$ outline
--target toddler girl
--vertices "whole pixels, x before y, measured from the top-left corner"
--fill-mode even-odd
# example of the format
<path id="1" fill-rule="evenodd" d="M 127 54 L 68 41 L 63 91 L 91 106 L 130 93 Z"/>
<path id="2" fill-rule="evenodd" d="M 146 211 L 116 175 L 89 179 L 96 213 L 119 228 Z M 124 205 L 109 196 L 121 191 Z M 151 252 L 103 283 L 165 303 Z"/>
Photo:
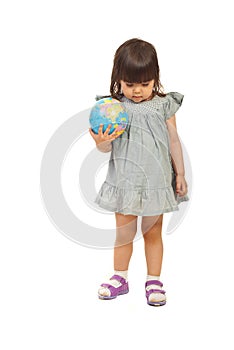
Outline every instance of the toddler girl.
<path id="1" fill-rule="evenodd" d="M 125 107 L 129 117 L 128 125 L 123 134 L 117 135 L 116 131 L 109 134 L 111 124 L 103 134 L 101 125 L 97 135 L 89 129 L 98 149 L 103 152 L 111 152 L 107 176 L 105 181 L 102 185 L 95 201 L 99 206 L 115 213 L 116 225 L 116 238 L 114 250 L 114 272 L 111 278 L 100 286 L 98 293 L 100 299 L 112 299 L 129 292 L 128 279 L 128 268 L 133 249 L 133 242 L 137 229 L 137 216 L 142 216 L 141 230 L 143 235 L 147 268 L 147 276 L 145 286 L 147 304 L 155 306 L 165 305 L 166 297 L 160 277 L 162 264 L 163 252 L 162 231 L 163 213 L 177 210 L 180 202 L 188 200 L 182 150 L 177 131 L 175 114 L 182 103 L 183 95 L 177 92 L 163 93 L 162 86 L 159 77 L 159 68 L 156 50 L 152 44 L 139 39 L 131 39 L 122 44 L 115 53 L 114 62 L 111 79 L 110 92 L 112 97 L 122 102 Z"/>

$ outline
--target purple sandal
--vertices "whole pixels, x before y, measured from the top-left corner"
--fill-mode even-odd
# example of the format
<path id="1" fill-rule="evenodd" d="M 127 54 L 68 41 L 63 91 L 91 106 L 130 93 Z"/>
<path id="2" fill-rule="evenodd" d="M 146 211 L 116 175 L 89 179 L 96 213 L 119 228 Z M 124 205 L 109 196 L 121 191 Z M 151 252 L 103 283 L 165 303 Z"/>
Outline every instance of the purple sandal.
<path id="1" fill-rule="evenodd" d="M 160 289 L 149 289 L 151 290 L 146 290 L 146 296 L 148 305 L 155 306 L 161 306 L 166 304 L 166 300 L 154 302 L 149 301 L 149 296 L 153 293 L 160 293 L 165 295 L 166 292 L 164 290 Z M 150 280 L 145 283 L 145 289 L 148 286 L 153 285 L 157 285 L 161 287 L 163 287 L 163 283 L 157 280 Z"/>
<path id="2" fill-rule="evenodd" d="M 104 283 L 100 285 L 102 286 L 100 287 L 108 288 L 110 292 L 110 296 L 103 296 L 99 294 L 98 295 L 99 299 L 108 300 L 116 298 L 117 296 L 125 294 L 129 292 L 129 288 L 128 283 L 124 278 L 118 275 L 114 275 L 109 279 L 111 280 L 115 280 L 119 281 L 122 285 L 118 287 L 115 287 L 109 284 Z"/>

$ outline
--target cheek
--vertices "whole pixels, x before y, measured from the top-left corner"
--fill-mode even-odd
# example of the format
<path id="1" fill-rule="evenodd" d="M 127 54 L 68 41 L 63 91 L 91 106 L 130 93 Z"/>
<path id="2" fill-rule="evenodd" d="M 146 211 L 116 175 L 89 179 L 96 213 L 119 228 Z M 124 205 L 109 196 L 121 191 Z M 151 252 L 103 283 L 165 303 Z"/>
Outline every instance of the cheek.
<path id="1" fill-rule="evenodd" d="M 150 85 L 150 86 L 148 90 L 149 93 L 150 91 L 150 94 L 153 90 L 154 84 Z"/>
<path id="2" fill-rule="evenodd" d="M 125 87 L 123 90 L 123 93 L 126 95 L 130 95 L 131 93 L 131 89 Z"/>

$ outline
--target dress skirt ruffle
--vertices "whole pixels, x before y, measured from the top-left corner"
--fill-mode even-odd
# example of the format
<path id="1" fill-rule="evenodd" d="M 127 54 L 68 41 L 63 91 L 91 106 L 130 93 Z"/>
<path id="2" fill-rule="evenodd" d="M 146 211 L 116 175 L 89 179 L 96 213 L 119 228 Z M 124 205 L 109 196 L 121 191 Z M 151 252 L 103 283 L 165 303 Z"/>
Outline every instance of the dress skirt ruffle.
<path id="1" fill-rule="evenodd" d="M 100 207 L 109 211 L 121 213 L 125 215 L 147 216 L 151 216 L 158 215 L 169 212 L 179 210 L 178 205 L 180 203 L 188 200 L 188 196 L 180 197 L 175 193 L 175 187 L 173 182 L 172 185 L 165 188 L 153 189 L 133 189 L 119 188 L 112 185 L 105 181 L 102 185 L 96 198 L 95 201 Z"/>

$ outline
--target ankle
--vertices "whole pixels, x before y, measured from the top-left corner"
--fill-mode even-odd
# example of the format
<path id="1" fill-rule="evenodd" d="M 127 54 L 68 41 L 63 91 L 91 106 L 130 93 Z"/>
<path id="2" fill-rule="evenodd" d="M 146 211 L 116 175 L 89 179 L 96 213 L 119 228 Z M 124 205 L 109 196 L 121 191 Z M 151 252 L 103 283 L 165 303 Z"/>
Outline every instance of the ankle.
<path id="1" fill-rule="evenodd" d="M 117 275 L 118 275 L 122 277 L 127 281 L 128 281 L 128 270 L 114 270 L 114 274 Z"/>
<path id="2" fill-rule="evenodd" d="M 153 275 L 147 274 L 146 279 L 146 281 L 155 280 L 160 280 L 160 275 Z"/>
<path id="3" fill-rule="evenodd" d="M 147 275 L 146 280 L 146 282 L 151 281 L 155 281 L 155 280 L 160 282 L 160 276 L 151 275 Z M 156 289 L 161 289 L 160 285 L 151 284 L 145 288 L 147 289 L 145 290 Z"/>

